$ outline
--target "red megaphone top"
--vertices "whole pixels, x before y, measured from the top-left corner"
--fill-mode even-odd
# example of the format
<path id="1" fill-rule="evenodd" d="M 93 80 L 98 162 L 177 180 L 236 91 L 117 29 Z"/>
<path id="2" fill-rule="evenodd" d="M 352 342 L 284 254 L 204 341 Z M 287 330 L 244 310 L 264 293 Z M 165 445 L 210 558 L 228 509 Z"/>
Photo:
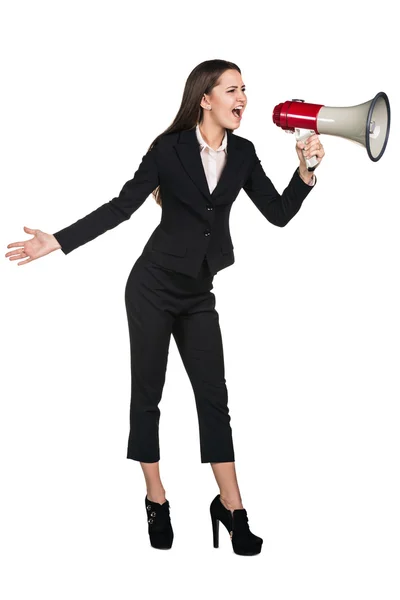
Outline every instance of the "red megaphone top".
<path id="1" fill-rule="evenodd" d="M 285 130 L 289 130 L 294 131 L 294 128 L 301 128 L 313 130 L 318 134 L 317 121 L 318 114 L 320 110 L 324 105 L 318 104 L 305 103 L 304 100 L 293 99 L 292 101 L 286 101 L 275 106 L 272 117 L 275 124 Z"/>

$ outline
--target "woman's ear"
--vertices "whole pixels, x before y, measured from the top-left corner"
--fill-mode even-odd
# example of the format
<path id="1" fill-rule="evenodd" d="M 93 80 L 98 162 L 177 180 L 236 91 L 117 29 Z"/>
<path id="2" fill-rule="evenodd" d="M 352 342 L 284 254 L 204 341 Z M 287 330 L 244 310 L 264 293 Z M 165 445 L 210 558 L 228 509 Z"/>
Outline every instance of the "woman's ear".
<path id="1" fill-rule="evenodd" d="M 200 104 L 201 107 L 206 110 L 210 110 L 211 108 L 208 104 L 208 100 L 205 94 L 204 94 Z"/>

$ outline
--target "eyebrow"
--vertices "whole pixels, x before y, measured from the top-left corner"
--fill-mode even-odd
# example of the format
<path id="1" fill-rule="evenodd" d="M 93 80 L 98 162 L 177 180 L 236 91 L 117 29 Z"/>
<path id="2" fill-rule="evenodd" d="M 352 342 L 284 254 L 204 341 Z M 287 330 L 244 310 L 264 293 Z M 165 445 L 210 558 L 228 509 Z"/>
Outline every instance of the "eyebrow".
<path id="1" fill-rule="evenodd" d="M 239 87 L 237 86 L 229 86 L 225 89 L 233 88 L 237 89 Z M 246 87 L 244 83 L 241 87 Z"/>

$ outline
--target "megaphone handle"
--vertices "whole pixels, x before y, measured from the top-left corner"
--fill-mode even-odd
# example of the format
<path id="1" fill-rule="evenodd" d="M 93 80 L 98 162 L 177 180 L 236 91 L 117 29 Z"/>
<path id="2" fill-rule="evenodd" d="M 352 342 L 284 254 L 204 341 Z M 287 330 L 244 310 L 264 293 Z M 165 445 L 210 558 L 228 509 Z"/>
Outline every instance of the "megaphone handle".
<path id="1" fill-rule="evenodd" d="M 296 140 L 305 142 L 311 135 L 316 131 L 307 129 L 299 128 L 295 128 L 295 132 Z M 314 171 L 317 165 L 319 164 L 316 155 L 309 158 L 304 158 L 307 166 L 307 170 L 310 172 Z"/>

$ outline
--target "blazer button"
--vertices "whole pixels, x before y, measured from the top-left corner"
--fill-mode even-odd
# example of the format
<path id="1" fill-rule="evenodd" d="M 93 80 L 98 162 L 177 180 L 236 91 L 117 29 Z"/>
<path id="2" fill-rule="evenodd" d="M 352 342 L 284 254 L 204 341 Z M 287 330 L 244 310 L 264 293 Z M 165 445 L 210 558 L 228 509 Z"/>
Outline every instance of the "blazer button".
<path id="1" fill-rule="evenodd" d="M 206 208 L 208 211 L 212 211 L 213 210 L 213 206 L 209 205 L 207 205 Z"/>
<path id="2" fill-rule="evenodd" d="M 204 236 L 206 236 L 206 237 L 210 235 L 210 233 L 211 233 L 209 229 L 206 229 L 204 232 Z"/>

